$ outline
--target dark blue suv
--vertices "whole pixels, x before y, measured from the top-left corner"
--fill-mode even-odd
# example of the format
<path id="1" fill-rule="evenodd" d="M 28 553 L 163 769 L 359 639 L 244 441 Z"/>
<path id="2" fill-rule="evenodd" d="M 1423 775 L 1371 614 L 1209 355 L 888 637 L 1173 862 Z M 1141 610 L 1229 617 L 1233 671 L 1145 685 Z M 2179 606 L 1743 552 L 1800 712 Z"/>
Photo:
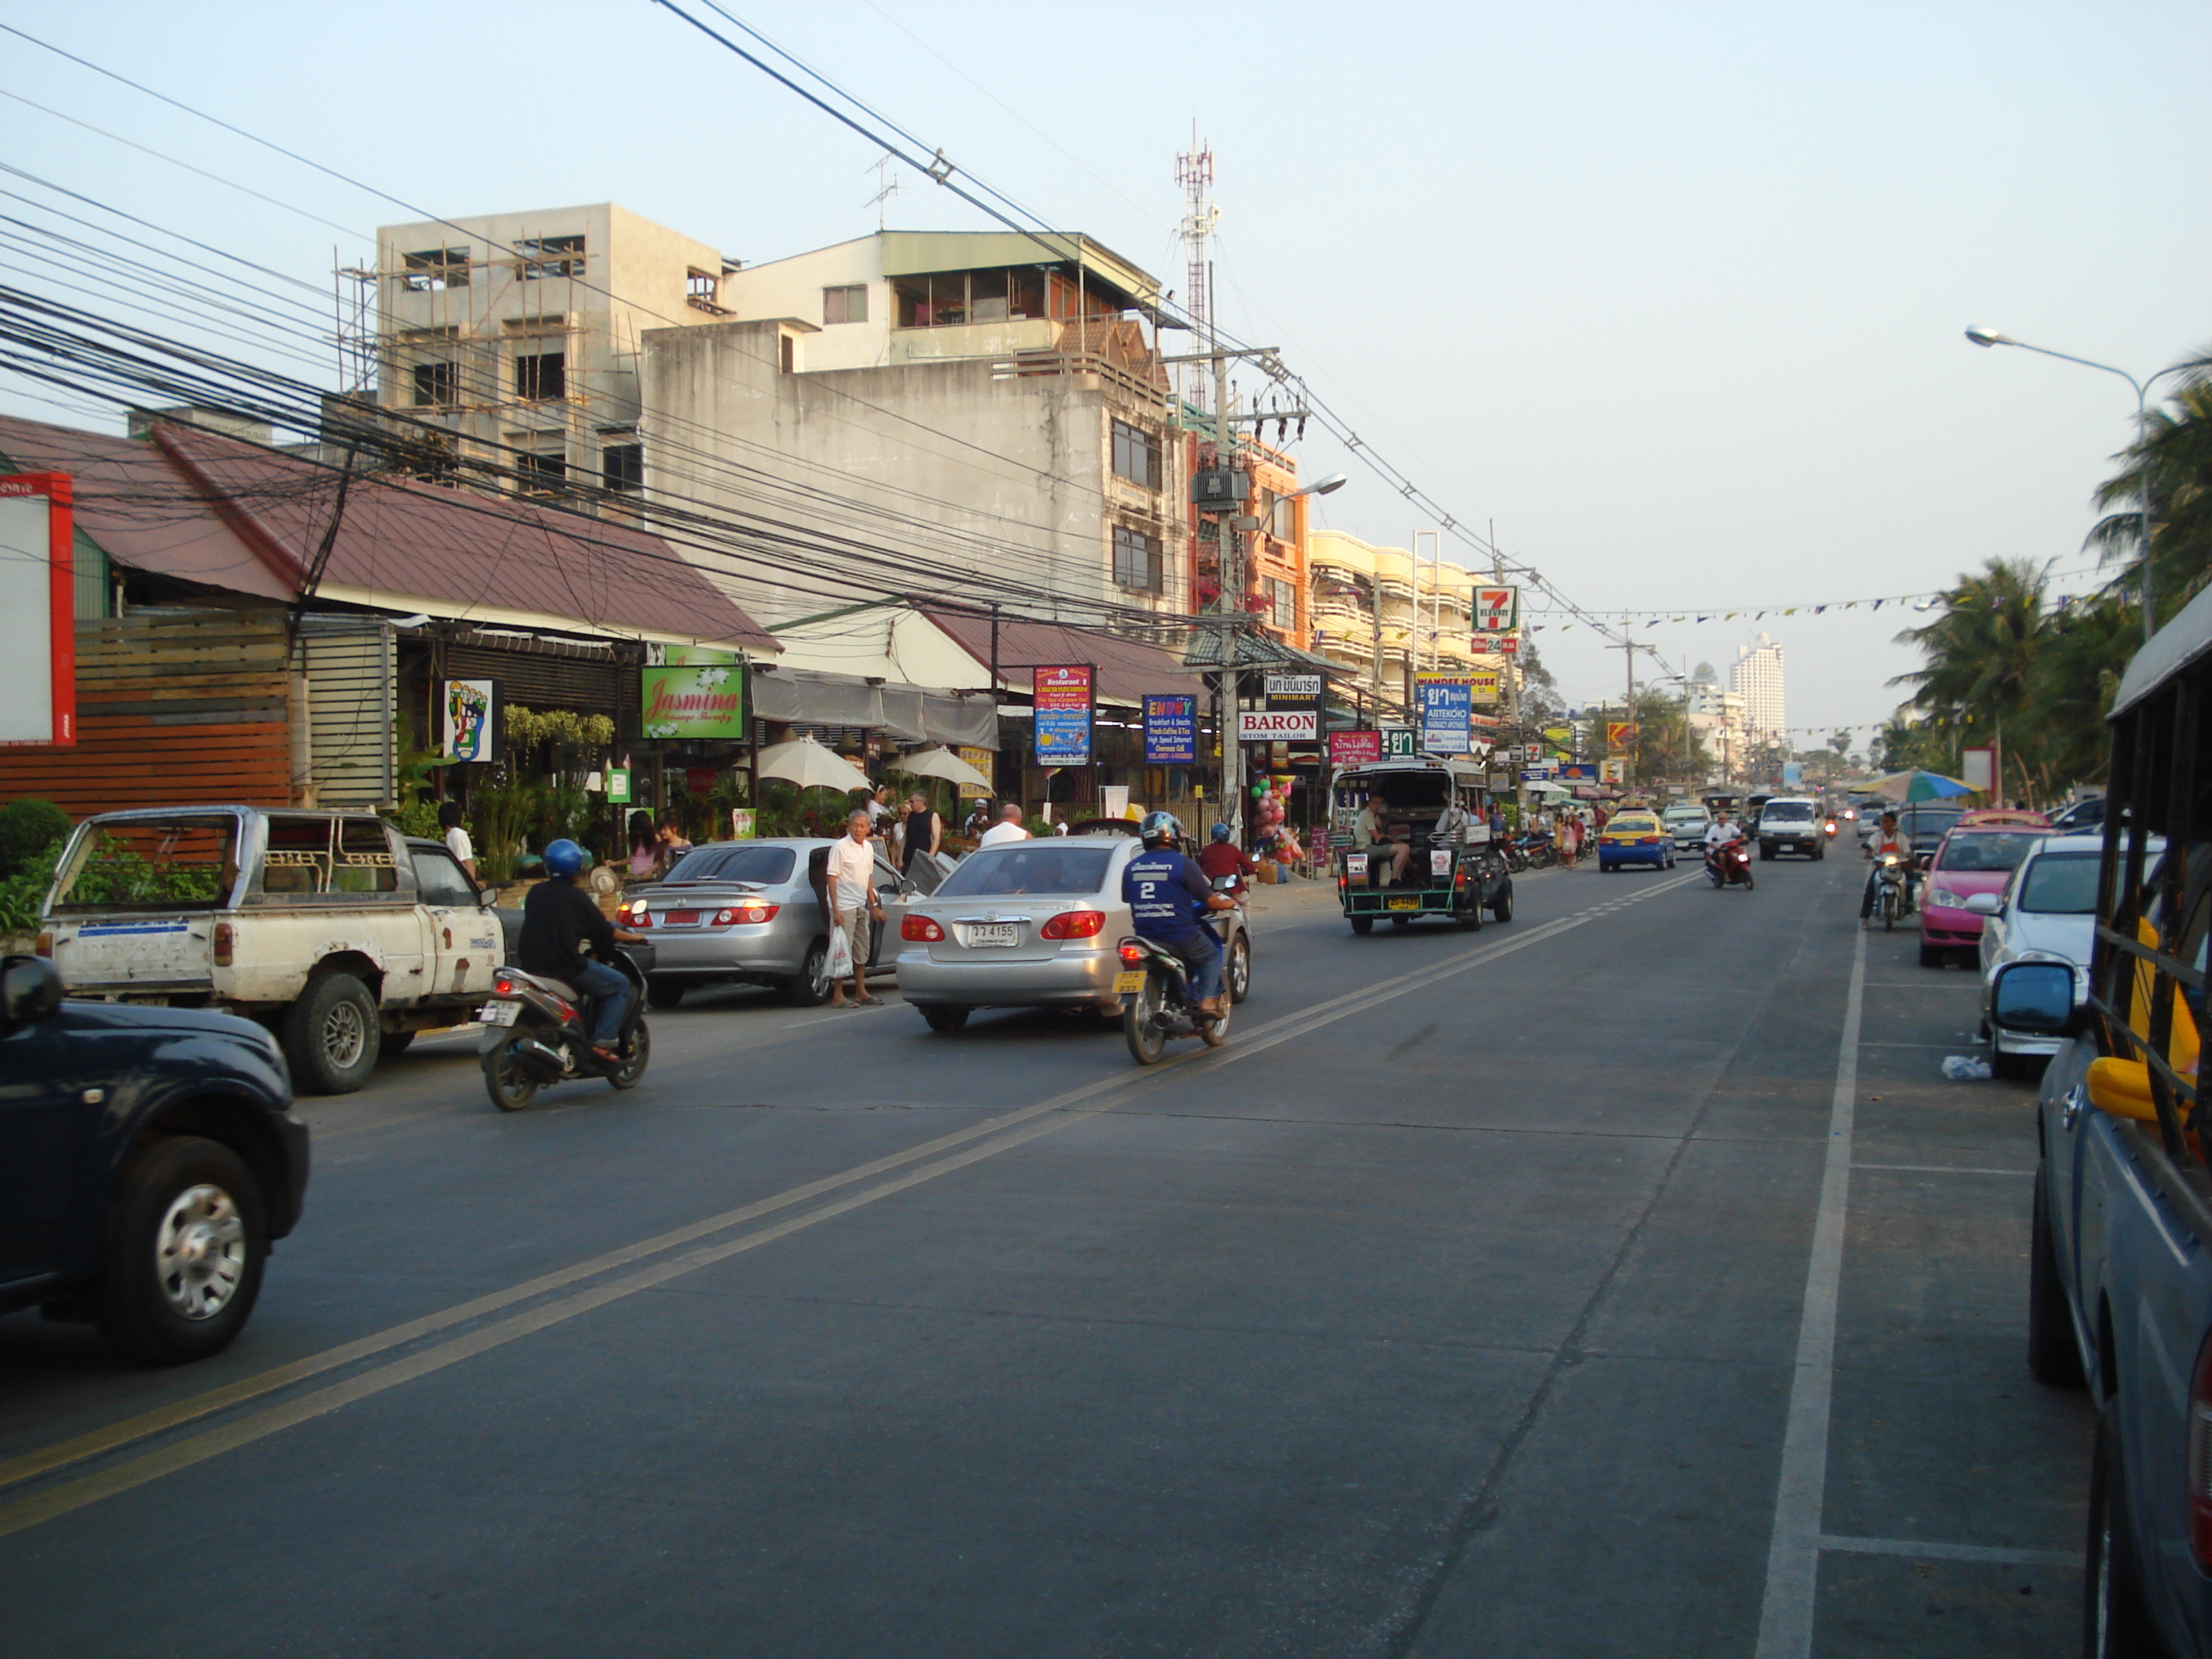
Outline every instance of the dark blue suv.
<path id="1" fill-rule="evenodd" d="M 95 1322 L 118 1350 L 145 1363 L 168 1364 L 203 1358 L 223 1349 L 244 1326 L 257 1297 L 270 1242 L 289 1233 L 300 1216 L 309 1164 L 307 1126 L 292 1113 L 289 1073 L 273 1036 L 245 1019 L 198 1010 L 65 1000 L 53 964 L 33 956 L 0 958 L 0 1313 L 36 1304 L 52 1318 Z"/>

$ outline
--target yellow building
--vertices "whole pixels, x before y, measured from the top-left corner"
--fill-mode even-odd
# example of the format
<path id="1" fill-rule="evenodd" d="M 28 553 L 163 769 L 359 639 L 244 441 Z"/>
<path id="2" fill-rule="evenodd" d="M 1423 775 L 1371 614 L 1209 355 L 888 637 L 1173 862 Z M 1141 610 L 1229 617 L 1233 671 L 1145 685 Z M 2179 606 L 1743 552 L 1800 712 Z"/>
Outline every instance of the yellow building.
<path id="1" fill-rule="evenodd" d="M 1316 529 L 1309 533 L 1310 649 L 1358 673 L 1356 689 L 1371 701 L 1376 691 L 1376 623 L 1378 604 L 1381 626 L 1380 692 L 1386 710 L 1401 711 L 1409 705 L 1412 675 L 1419 672 L 1455 672 L 1500 665 L 1500 659 L 1472 650 L 1473 590 L 1480 578 L 1458 563 L 1431 558 L 1418 562 L 1405 548 L 1375 546 L 1341 532 Z"/>

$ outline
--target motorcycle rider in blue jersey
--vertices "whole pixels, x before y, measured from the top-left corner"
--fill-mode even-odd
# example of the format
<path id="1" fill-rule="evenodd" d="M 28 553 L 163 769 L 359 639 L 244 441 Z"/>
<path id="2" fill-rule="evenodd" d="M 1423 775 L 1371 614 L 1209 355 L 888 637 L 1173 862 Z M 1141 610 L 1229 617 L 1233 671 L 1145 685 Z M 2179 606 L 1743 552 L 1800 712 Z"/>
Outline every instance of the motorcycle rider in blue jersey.
<path id="1" fill-rule="evenodd" d="M 1234 900 L 1215 892 L 1198 864 L 1176 848 L 1182 835 L 1179 822 L 1170 813 L 1156 811 L 1146 816 L 1139 827 L 1144 850 L 1124 867 L 1122 896 L 1130 908 L 1134 932 L 1169 949 L 1192 970 L 1197 1011 L 1210 1017 L 1221 1013 L 1223 949 L 1218 935 L 1201 920 L 1210 911 L 1235 908 Z"/>

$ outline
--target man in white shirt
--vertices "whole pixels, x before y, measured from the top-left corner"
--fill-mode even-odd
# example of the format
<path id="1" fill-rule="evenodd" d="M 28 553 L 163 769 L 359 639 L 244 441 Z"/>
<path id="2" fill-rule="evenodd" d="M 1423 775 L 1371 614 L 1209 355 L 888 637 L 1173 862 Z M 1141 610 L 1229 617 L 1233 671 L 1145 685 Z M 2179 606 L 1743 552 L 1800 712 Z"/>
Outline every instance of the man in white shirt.
<path id="1" fill-rule="evenodd" d="M 472 882 L 477 878 L 471 840 L 462 822 L 462 809 L 459 802 L 448 800 L 440 804 L 438 817 L 445 844 L 464 872 Z"/>
<path id="2" fill-rule="evenodd" d="M 1869 925 L 1877 888 L 1877 875 L 1885 855 L 1899 859 L 1905 873 L 1905 902 L 1909 910 L 1913 898 L 1912 874 L 1917 864 L 1909 839 L 1899 831 L 1898 816 L 1894 811 L 1885 811 L 1881 816 L 1879 828 L 1865 846 L 1864 854 L 1872 863 L 1863 896 L 1861 919 L 1863 925 Z"/>
<path id="3" fill-rule="evenodd" d="M 1009 802 L 1002 808 L 1000 821 L 984 832 L 980 840 L 979 848 L 988 848 L 1015 841 L 1031 838 L 1030 833 L 1022 824 L 1022 809 L 1018 803 Z"/>
<path id="4" fill-rule="evenodd" d="M 1464 844 L 1475 821 L 1466 807 L 1455 795 L 1449 799 L 1431 830 L 1431 844 L 1437 846 L 1453 846 Z"/>
<path id="5" fill-rule="evenodd" d="M 1742 840 L 1745 834 L 1741 826 L 1731 821 L 1726 808 L 1717 809 L 1713 820 L 1705 833 L 1705 844 L 1707 865 L 1711 866 L 1722 848 Z"/>
<path id="6" fill-rule="evenodd" d="M 869 836 L 869 818 L 865 808 L 855 808 L 848 817 L 847 836 L 832 845 L 827 862 L 828 893 L 833 927 L 845 933 L 852 949 L 852 1002 L 866 1006 L 880 1001 L 866 993 L 865 975 L 869 947 L 871 919 L 880 923 L 884 915 L 874 889 L 875 853 Z M 832 1007 L 849 1006 L 842 983 L 833 984 Z"/>
<path id="7" fill-rule="evenodd" d="M 1386 794 L 1380 787 L 1371 788 L 1367 803 L 1355 819 L 1353 832 L 1354 845 L 1367 851 L 1370 872 L 1385 862 L 1390 868 L 1385 883 L 1404 881 L 1412 861 L 1411 842 L 1396 840 L 1393 834 L 1393 813 Z"/>

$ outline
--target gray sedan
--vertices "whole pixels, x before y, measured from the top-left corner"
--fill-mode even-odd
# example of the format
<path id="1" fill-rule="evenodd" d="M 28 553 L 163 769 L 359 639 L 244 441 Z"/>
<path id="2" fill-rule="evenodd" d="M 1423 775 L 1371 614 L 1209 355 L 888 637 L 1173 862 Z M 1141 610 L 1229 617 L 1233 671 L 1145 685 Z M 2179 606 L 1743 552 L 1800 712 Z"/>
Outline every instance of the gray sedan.
<path id="1" fill-rule="evenodd" d="M 1121 1002 L 1114 990 L 1120 942 L 1134 931 L 1121 894 L 1122 870 L 1141 847 L 1128 836 L 1100 834 L 1011 842 L 979 850 L 963 860 L 933 895 L 912 896 L 905 910 L 896 965 L 900 991 L 936 1031 L 957 1031 L 974 1008 L 987 1006 L 1059 1007 L 1118 1014 Z M 1224 977 L 1230 994 L 1241 1002 L 1249 989 L 1251 945 L 1242 908 L 1230 915 Z"/>
<path id="2" fill-rule="evenodd" d="M 617 925 L 642 932 L 655 946 L 655 966 L 647 988 L 655 1007 L 672 1007 L 690 989 L 735 982 L 783 988 L 802 1006 L 825 1000 L 832 988 L 825 970 L 829 929 L 822 884 L 830 840 L 809 838 L 733 842 L 701 845 L 684 855 L 661 880 L 629 889 L 618 914 Z M 886 919 L 872 930 L 869 968 L 880 971 L 891 957 L 908 896 L 935 886 L 942 872 L 926 857 L 917 863 L 914 882 L 904 882 L 878 849 L 873 879 Z"/>

